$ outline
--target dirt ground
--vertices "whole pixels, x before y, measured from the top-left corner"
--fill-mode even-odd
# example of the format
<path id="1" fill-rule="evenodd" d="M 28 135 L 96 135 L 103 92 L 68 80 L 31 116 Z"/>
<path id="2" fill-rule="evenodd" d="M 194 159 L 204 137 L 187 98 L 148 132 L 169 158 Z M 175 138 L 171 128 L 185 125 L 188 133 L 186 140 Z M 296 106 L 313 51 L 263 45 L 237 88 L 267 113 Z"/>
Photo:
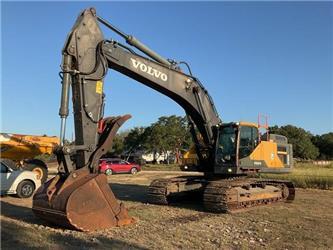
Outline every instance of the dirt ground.
<path id="1" fill-rule="evenodd" d="M 54 249 L 102 249 L 106 248 L 121 249 L 236 249 L 333 249 L 333 228 L 331 224 L 333 220 L 333 191 L 297 189 L 296 200 L 290 204 L 281 203 L 269 206 L 257 208 L 246 212 L 234 214 L 212 214 L 204 212 L 199 202 L 194 200 L 181 203 L 175 203 L 170 206 L 161 206 L 146 204 L 146 196 L 147 186 L 153 178 L 176 176 L 180 173 L 146 171 L 133 176 L 129 175 L 115 175 L 108 178 L 111 186 L 118 199 L 124 202 L 130 213 L 136 220 L 136 224 L 90 233 L 86 233 L 62 229 L 48 225 L 34 216 L 31 210 L 32 199 L 20 199 L 9 196 L 1 198 L 1 249 L 29 249 L 33 248 Z"/>

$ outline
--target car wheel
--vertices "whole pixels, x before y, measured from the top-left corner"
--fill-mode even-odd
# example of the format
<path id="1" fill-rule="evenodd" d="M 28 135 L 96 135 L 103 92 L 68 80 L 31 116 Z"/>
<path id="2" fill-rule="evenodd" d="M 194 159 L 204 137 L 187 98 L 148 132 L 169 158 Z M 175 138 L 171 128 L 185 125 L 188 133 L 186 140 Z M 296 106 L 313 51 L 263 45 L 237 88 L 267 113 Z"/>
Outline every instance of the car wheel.
<path id="1" fill-rule="evenodd" d="M 113 173 L 112 169 L 107 169 L 106 171 L 105 169 L 105 174 L 108 176 L 113 174 Z"/>
<path id="2" fill-rule="evenodd" d="M 25 180 L 21 182 L 20 182 L 18 186 L 17 187 L 17 196 L 21 198 L 27 198 L 31 197 L 34 192 L 35 188 L 35 186 L 31 181 Z"/>
<path id="3" fill-rule="evenodd" d="M 133 167 L 130 172 L 131 172 L 132 175 L 136 174 L 138 172 L 137 168 Z"/>

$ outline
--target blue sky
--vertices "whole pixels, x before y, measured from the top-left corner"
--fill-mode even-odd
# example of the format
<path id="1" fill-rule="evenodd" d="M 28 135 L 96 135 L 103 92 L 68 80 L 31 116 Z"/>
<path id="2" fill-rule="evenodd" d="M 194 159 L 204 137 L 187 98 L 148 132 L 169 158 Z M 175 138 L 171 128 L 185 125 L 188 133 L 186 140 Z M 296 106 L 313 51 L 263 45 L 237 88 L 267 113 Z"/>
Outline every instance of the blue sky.
<path id="1" fill-rule="evenodd" d="M 131 2 L 34 2 L 1 2 L 2 49 L 1 109 L 1 132 L 58 135 L 60 122 L 58 115 L 61 85 L 58 75 L 62 48 L 66 37 L 80 11 L 85 8 L 92 6 L 96 7 L 98 14 L 126 32 L 134 35 L 164 57 L 187 61 L 191 66 L 193 73 L 200 79 L 212 96 L 222 120 L 226 122 L 242 120 L 256 122 L 258 113 L 268 114 L 270 125 L 282 125 L 291 124 L 305 128 L 315 134 L 333 132 L 333 2 L 196 2 L 188 3 L 166 2 L 162 3 L 152 2 L 135 3 Z M 131 113 L 133 117 L 122 129 L 126 129 L 136 126 L 146 126 L 164 115 L 184 115 L 182 108 L 166 97 L 114 71 L 110 70 L 105 82 L 105 92 L 107 96 L 106 115 L 113 115 Z M 105 37 L 124 42 L 121 38 L 110 31 L 104 29 Z M 73 133 L 72 116 L 68 122 L 68 138 Z"/>

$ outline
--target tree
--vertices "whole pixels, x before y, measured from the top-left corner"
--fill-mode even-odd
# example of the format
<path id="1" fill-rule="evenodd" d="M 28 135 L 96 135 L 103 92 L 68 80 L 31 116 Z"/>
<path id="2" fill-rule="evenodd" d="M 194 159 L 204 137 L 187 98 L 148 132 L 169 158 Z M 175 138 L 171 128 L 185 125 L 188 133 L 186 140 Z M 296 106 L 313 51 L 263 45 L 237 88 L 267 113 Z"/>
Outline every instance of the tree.
<path id="1" fill-rule="evenodd" d="M 125 131 L 117 133 L 113 140 L 112 148 L 108 151 L 108 154 L 116 156 L 116 155 L 118 156 L 122 154 L 124 150 L 124 141 L 126 137 L 129 132 L 128 131 Z"/>
<path id="2" fill-rule="evenodd" d="M 145 131 L 146 129 L 143 127 L 134 127 L 134 128 L 130 130 L 126 137 L 124 139 L 124 151 L 130 154 L 133 151 L 137 150 L 138 148 L 142 148 L 142 144 L 143 146 L 145 143 L 145 139 L 146 136 Z"/>
<path id="3" fill-rule="evenodd" d="M 327 133 L 319 136 L 319 135 L 314 136 L 312 139 L 313 144 L 317 147 L 318 147 L 320 153 L 319 158 L 328 160 L 333 159 L 333 133 L 331 132 L 332 133 Z"/>
<path id="4" fill-rule="evenodd" d="M 287 137 L 289 142 L 293 145 L 293 151 L 294 157 L 298 157 L 304 159 L 315 159 L 319 156 L 319 151 L 317 147 L 313 144 L 311 140 L 313 136 L 310 132 L 308 132 L 301 128 L 299 128 L 295 126 L 289 125 L 285 125 L 287 126 L 283 126 L 279 127 L 277 126 L 271 127 L 269 128 L 270 132 L 271 133 L 283 135 Z"/>
<path id="5" fill-rule="evenodd" d="M 188 127 L 187 120 L 185 117 L 177 116 L 173 115 L 171 116 L 163 116 L 159 118 L 157 122 L 154 123 L 145 130 L 146 137 L 145 144 L 145 148 L 150 151 L 154 153 L 154 159 L 156 159 L 156 155 L 157 153 L 166 155 L 169 160 L 168 153 L 170 151 L 175 154 L 177 161 L 179 155 L 180 149 L 185 147 L 188 148 L 191 142 L 191 138 Z"/>

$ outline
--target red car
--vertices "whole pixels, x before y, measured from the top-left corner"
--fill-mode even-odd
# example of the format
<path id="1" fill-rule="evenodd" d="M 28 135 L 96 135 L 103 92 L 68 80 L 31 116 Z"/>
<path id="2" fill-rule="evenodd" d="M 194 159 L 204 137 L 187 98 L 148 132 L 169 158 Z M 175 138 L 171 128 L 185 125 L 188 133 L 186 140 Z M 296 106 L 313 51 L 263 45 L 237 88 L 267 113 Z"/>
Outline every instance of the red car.
<path id="1" fill-rule="evenodd" d="M 140 171 L 141 171 L 141 166 L 137 164 L 127 162 L 127 161 L 121 159 L 113 158 L 101 158 L 99 164 L 99 169 L 101 173 L 105 173 L 107 175 L 111 175 L 117 173 L 130 173 L 134 175 L 135 174 Z"/>

